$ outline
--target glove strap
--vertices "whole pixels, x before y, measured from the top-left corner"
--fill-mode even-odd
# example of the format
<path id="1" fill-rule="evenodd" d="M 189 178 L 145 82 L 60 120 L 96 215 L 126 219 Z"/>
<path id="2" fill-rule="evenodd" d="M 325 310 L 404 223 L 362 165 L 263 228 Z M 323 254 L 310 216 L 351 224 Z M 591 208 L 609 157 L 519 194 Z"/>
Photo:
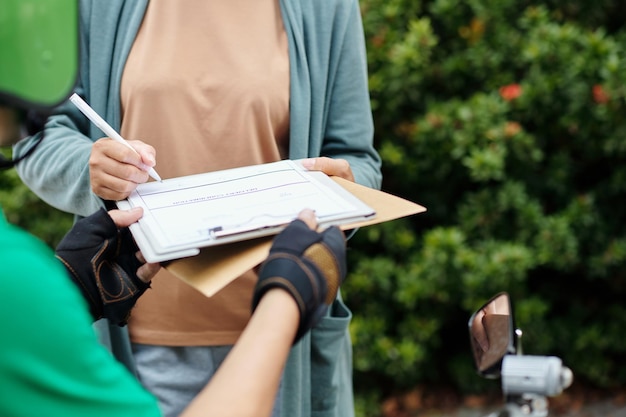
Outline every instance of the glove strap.
<path id="1" fill-rule="evenodd" d="M 313 268 L 301 259 L 295 256 L 284 253 L 270 255 L 263 266 L 263 279 L 259 281 L 253 297 L 253 312 L 264 294 L 272 288 L 281 288 L 288 292 L 295 300 L 300 313 L 300 321 L 294 344 L 312 327 L 313 327 L 326 312 L 329 307 L 323 301 L 327 292 L 324 280 L 317 280 Z"/>

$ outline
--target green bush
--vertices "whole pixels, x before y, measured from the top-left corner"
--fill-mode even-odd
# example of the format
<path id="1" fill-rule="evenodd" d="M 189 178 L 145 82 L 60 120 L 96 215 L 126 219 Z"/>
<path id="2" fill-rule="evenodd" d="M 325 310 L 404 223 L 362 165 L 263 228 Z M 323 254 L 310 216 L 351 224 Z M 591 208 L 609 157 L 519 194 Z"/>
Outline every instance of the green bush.
<path id="1" fill-rule="evenodd" d="M 626 7 L 618 1 L 585 2 L 581 1 L 445 0 L 361 0 L 367 41 L 377 146 L 383 158 L 383 190 L 427 206 L 427 213 L 362 230 L 351 240 L 350 273 L 343 292 L 355 315 L 352 331 L 355 347 L 355 384 L 357 394 L 370 401 L 423 384 L 453 384 L 464 394 L 494 388 L 474 374 L 466 323 L 471 313 L 493 294 L 506 290 L 512 295 L 518 326 L 524 330 L 524 352 L 559 355 L 573 370 L 576 378 L 603 387 L 624 386 L 626 375 L 618 361 L 626 352 L 621 336 L 626 332 L 625 298 L 626 294 L 626 221 L 622 203 L 626 186 L 626 100 L 625 32 L 615 15 Z M 380 415 L 369 407 L 362 415 Z"/>
<path id="2" fill-rule="evenodd" d="M 22 227 L 41 239 L 51 247 L 55 247 L 62 237 L 73 224 L 73 215 L 56 210 L 42 201 L 22 183 L 14 169 L 0 171 L 0 206 L 8 222 Z M 2 154 L 8 158 L 11 153 L 7 151 Z"/>

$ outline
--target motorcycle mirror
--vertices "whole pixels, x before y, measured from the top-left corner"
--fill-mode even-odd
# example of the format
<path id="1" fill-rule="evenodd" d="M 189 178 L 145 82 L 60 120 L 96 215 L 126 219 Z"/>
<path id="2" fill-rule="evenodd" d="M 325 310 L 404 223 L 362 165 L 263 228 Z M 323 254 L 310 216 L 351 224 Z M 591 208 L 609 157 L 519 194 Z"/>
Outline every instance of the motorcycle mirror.
<path id="1" fill-rule="evenodd" d="M 514 338 L 514 329 L 512 311 L 510 299 L 508 293 L 502 292 L 493 297 L 472 315 L 468 323 L 472 351 L 478 373 L 487 378 L 499 378 L 501 371 L 502 361 L 505 355 L 515 353 Z"/>

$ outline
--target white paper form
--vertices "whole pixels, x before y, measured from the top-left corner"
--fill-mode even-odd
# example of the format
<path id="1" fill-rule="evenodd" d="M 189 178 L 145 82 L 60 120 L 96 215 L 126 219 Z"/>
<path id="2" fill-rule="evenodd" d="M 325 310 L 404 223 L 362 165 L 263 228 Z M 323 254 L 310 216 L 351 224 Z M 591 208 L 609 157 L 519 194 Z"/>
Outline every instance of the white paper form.
<path id="1" fill-rule="evenodd" d="M 293 220 L 302 209 L 309 208 L 315 211 L 319 223 L 323 226 L 367 218 L 375 215 L 374 211 L 322 173 L 307 171 L 294 161 L 287 160 L 278 162 L 220 171 L 142 184 L 128 198 L 128 206 L 143 206 L 144 214 L 137 227 L 130 228 L 145 256 L 143 245 L 151 245 L 150 252 L 167 257 L 169 252 L 174 252 L 275 234 Z"/>

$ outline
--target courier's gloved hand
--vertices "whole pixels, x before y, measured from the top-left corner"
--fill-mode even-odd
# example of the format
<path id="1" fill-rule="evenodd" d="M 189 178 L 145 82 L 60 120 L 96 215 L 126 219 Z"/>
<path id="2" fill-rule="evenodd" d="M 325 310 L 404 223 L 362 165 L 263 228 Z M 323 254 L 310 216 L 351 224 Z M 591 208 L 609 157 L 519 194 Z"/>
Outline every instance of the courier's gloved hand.
<path id="1" fill-rule="evenodd" d="M 253 294 L 252 309 L 254 310 L 265 293 L 272 288 L 281 288 L 290 293 L 295 300 L 300 311 L 300 323 L 294 343 L 298 341 L 305 333 L 319 321 L 335 298 L 338 290 L 346 275 L 346 241 L 343 232 L 336 227 L 331 227 L 320 233 L 311 229 L 302 219 L 296 219 L 277 236 L 270 250 L 269 256 L 260 268 L 259 278 Z"/>
<path id="2" fill-rule="evenodd" d="M 142 282 L 136 274 L 138 269 L 142 264 L 136 255 L 138 249 L 127 227 L 119 230 L 114 221 L 105 210 L 102 209 L 92 215 L 78 221 L 57 246 L 56 255 L 68 269 L 71 278 L 78 286 L 90 306 L 90 311 L 94 319 L 107 318 L 121 326 L 125 325 L 131 310 L 137 300 L 151 284 Z"/>

